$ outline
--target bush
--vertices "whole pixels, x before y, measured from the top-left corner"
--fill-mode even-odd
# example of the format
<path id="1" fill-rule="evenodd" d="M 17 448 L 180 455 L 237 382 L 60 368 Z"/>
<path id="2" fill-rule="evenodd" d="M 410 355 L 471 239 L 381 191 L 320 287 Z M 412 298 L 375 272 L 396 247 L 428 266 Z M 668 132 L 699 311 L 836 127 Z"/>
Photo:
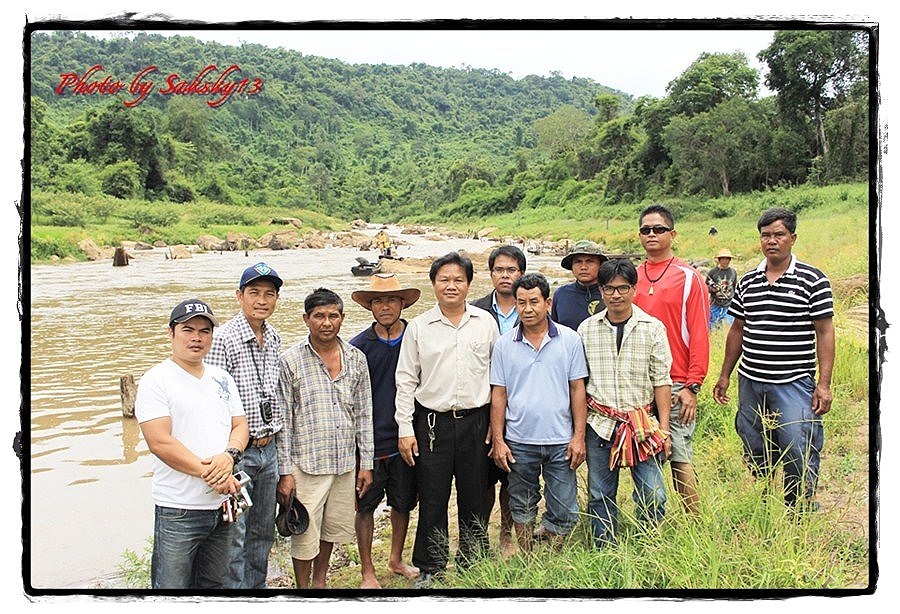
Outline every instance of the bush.
<path id="1" fill-rule="evenodd" d="M 193 186 L 185 182 L 176 180 L 169 183 L 165 190 L 165 196 L 173 202 L 179 203 L 192 202 L 196 200 L 197 196 Z"/>
<path id="2" fill-rule="evenodd" d="M 141 188 L 141 170 L 137 163 L 130 160 L 125 160 L 105 167 L 101 174 L 102 189 L 104 193 L 121 199 L 132 198 L 139 195 Z"/>
<path id="3" fill-rule="evenodd" d="M 175 205 L 149 204 L 143 204 L 141 205 L 133 205 L 127 208 L 122 214 L 123 217 L 131 222 L 135 228 L 149 227 L 149 228 L 170 226 L 178 222 L 181 216 L 181 209 Z"/>

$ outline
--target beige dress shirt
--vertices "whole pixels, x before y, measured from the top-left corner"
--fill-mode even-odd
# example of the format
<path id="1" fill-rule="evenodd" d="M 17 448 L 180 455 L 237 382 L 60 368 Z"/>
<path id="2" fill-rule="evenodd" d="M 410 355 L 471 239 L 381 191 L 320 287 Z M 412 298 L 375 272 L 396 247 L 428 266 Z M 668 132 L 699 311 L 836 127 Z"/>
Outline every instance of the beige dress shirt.
<path id="1" fill-rule="evenodd" d="M 396 410 L 395 415 L 400 437 L 415 436 L 412 424 L 415 401 L 428 408 L 441 412 L 478 407 L 489 403 L 491 394 L 489 380 L 491 350 L 499 335 L 496 323 L 487 311 L 468 305 L 458 326 L 454 326 L 441 312 L 439 306 L 434 307 L 410 321 L 403 338 L 396 373 Z"/>

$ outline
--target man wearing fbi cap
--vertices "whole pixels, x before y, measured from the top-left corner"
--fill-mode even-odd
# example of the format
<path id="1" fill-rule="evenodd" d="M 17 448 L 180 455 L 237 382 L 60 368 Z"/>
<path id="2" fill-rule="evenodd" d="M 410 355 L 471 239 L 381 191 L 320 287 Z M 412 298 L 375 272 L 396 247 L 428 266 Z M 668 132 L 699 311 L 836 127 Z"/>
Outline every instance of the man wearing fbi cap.
<path id="1" fill-rule="evenodd" d="M 598 275 L 601 264 L 609 259 L 603 254 L 601 249 L 595 242 L 588 240 L 578 240 L 561 262 L 562 268 L 572 271 L 576 281 L 556 289 L 552 297 L 551 319 L 576 331 L 581 322 L 590 316 L 603 310 L 605 306 L 598 284 Z"/>
<path id="2" fill-rule="evenodd" d="M 274 541 L 275 491 L 279 479 L 275 435 L 283 426 L 283 412 L 278 402 L 276 393 L 280 372 L 280 334 L 267 319 L 273 314 L 283 282 L 276 271 L 263 261 L 243 270 L 235 295 L 241 311 L 216 331 L 206 362 L 228 371 L 235 380 L 247 417 L 250 438 L 239 467 L 251 478 L 246 487 L 254 505 L 239 517 L 234 534 L 228 588 L 265 589 L 269 554 Z"/>
<path id="3" fill-rule="evenodd" d="M 355 523 L 362 575 L 361 588 L 380 588 L 372 559 L 372 547 L 374 532 L 374 513 L 386 494 L 391 511 L 391 547 L 388 569 L 392 572 L 410 578 L 417 577 L 419 570 L 403 561 L 403 550 L 408 528 L 410 511 L 415 507 L 417 498 L 415 470 L 400 457 L 398 446 L 398 426 L 394 416 L 396 391 L 395 374 L 401 345 L 407 322 L 401 318 L 401 311 L 417 302 L 421 291 L 412 287 L 402 288 L 395 274 L 376 274 L 371 277 L 369 289 L 352 292 L 351 299 L 372 313 L 375 320 L 372 325 L 350 340 L 350 344 L 358 348 L 366 355 L 372 390 L 374 446 L 373 485 L 358 501 Z"/>
<path id="4" fill-rule="evenodd" d="M 172 349 L 171 356 L 145 373 L 140 380 L 135 405 L 135 413 L 148 446 L 154 457 L 152 493 L 155 504 L 155 517 L 151 577 L 152 588 L 201 589 L 225 588 L 234 521 L 229 511 L 229 496 L 240 491 L 240 485 L 232 474 L 248 439 L 248 428 L 237 387 L 232 377 L 224 369 L 203 363 L 212 343 L 213 329 L 218 323 L 210 307 L 200 299 L 189 299 L 178 304 L 170 313 L 168 333 Z"/>

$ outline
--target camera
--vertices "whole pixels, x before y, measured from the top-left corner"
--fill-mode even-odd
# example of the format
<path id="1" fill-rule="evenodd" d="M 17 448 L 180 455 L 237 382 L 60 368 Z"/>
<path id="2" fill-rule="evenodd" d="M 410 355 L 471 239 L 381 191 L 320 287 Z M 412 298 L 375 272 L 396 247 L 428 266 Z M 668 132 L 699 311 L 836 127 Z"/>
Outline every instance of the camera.
<path id="1" fill-rule="evenodd" d="M 271 401 L 267 399 L 264 399 L 259 402 L 259 408 L 261 416 L 264 422 L 267 423 L 271 422 L 273 418 L 272 405 Z"/>
<path id="2" fill-rule="evenodd" d="M 237 494 L 231 496 L 232 504 L 235 511 L 235 515 L 238 515 L 253 505 L 252 501 L 245 487 L 250 481 L 250 477 L 243 471 L 239 471 L 234 474 L 235 479 L 239 482 L 241 488 Z"/>

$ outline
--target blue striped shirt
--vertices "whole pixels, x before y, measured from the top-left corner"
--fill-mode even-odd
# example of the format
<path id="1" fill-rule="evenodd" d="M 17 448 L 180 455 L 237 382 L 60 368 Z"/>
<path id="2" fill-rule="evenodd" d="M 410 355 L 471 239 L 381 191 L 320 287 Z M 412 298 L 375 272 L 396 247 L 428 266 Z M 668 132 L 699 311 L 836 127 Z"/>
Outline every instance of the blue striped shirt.
<path id="1" fill-rule="evenodd" d="M 787 383 L 809 375 L 815 377 L 816 363 L 816 341 L 813 320 L 833 317 L 833 298 L 830 282 L 823 272 L 797 260 L 794 254 L 786 272 L 771 285 L 766 278 L 766 260 L 740 279 L 728 313 L 736 318 L 744 321 L 742 344 L 742 358 L 737 371 L 751 380 L 768 383 Z"/>

